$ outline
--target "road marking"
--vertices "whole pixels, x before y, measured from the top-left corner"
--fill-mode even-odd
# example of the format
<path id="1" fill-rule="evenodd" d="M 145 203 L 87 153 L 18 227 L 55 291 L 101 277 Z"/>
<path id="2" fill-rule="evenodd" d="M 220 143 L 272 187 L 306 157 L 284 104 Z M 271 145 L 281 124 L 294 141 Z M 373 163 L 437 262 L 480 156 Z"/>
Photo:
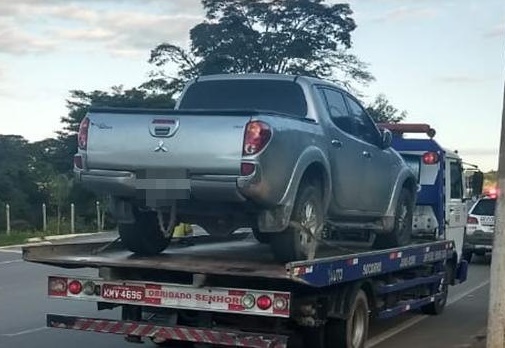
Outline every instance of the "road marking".
<path id="1" fill-rule="evenodd" d="M 383 342 L 413 326 L 417 324 L 427 318 L 432 316 L 428 315 L 420 315 L 420 316 L 413 318 L 406 321 L 400 325 L 374 337 L 368 340 L 367 344 L 367 348 L 371 348 Z M 489 280 L 484 282 L 447 301 L 446 307 L 463 299 L 472 293 L 477 291 L 486 286 L 490 284 Z"/>
<path id="2" fill-rule="evenodd" d="M 459 301 L 470 294 L 490 284 L 490 282 L 491 281 L 487 280 L 486 281 L 476 286 L 461 294 L 460 294 L 454 298 L 448 300 L 447 305 L 450 305 L 454 303 Z"/>
<path id="3" fill-rule="evenodd" d="M 21 259 L 18 259 L 14 260 L 4 261 L 0 262 L 0 266 L 3 265 L 11 264 L 14 263 L 23 262 L 23 260 Z"/>
<path id="4" fill-rule="evenodd" d="M 14 337 L 37 332 L 46 330 L 49 327 L 40 327 L 38 328 L 31 329 L 27 330 L 24 330 L 19 332 L 8 334 L 3 334 L 0 336 L 9 337 Z"/>

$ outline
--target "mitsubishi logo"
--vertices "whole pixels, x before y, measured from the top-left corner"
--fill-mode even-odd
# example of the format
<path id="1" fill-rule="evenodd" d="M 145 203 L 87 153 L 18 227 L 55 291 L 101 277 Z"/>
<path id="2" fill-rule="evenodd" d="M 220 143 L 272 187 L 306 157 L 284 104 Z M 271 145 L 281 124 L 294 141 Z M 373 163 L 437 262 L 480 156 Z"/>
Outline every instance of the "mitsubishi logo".
<path id="1" fill-rule="evenodd" d="M 159 151 L 166 152 L 169 150 L 164 146 L 164 142 L 161 140 L 160 140 L 157 147 L 153 150 L 156 152 L 161 152 Z"/>

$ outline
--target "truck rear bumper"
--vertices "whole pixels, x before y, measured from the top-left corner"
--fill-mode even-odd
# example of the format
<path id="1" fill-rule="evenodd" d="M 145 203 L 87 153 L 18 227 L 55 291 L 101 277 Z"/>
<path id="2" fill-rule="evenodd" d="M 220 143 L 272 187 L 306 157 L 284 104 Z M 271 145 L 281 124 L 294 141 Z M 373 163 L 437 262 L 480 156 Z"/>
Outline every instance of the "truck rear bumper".
<path id="1" fill-rule="evenodd" d="M 480 253 L 490 252 L 492 249 L 494 237 L 494 233 L 483 232 L 478 230 L 472 234 L 468 234 L 465 236 L 464 247 L 465 250 Z"/>
<path id="2" fill-rule="evenodd" d="M 77 180 L 94 191 L 121 197 L 142 197 L 146 195 L 146 192 L 150 192 L 157 197 L 180 199 L 188 199 L 190 195 L 197 199 L 212 201 L 216 200 L 228 202 L 243 202 L 247 200 L 240 192 L 237 185 L 238 176 L 222 175 L 203 175 L 186 178 L 171 179 L 163 178 L 139 179 L 133 172 L 125 171 L 99 170 L 76 170 L 75 175 Z"/>
<path id="3" fill-rule="evenodd" d="M 48 314 L 47 317 L 47 327 L 75 330 L 123 335 L 132 338 L 150 338 L 159 341 L 167 340 L 199 343 L 203 343 L 233 347 L 276 348 L 287 348 L 288 336 L 245 332 L 229 330 L 188 327 L 182 326 L 159 325 L 147 322 L 133 321 L 118 321 L 112 320 Z"/>

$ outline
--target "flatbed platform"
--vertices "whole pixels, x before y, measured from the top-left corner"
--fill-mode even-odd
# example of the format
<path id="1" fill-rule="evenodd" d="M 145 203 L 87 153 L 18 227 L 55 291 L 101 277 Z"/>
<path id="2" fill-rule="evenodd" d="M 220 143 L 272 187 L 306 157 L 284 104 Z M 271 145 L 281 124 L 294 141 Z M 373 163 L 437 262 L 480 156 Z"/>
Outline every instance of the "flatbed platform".
<path id="1" fill-rule="evenodd" d="M 399 270 L 441 260 L 452 257 L 452 253 L 447 252 L 453 247 L 451 242 L 445 241 L 416 244 L 400 248 L 385 250 L 369 250 L 353 248 L 323 248 L 314 260 L 280 264 L 275 261 L 268 245 L 259 244 L 250 233 L 242 232 L 220 240 L 209 236 L 186 237 L 176 240 L 161 254 L 147 257 L 137 256 L 123 248 L 120 242 L 114 243 L 114 237 L 97 241 L 71 242 L 63 242 L 47 245 L 27 246 L 23 248 L 23 260 L 65 268 L 116 268 L 182 272 L 186 273 L 283 280 L 292 281 L 313 286 L 320 287 Z"/>

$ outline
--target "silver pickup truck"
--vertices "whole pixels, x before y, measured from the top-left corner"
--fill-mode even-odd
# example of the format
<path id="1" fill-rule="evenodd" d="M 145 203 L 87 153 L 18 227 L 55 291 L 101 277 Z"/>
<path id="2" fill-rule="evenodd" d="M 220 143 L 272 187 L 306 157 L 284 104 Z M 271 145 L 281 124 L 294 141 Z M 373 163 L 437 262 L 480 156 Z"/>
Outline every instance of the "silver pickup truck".
<path id="1" fill-rule="evenodd" d="M 390 147 L 392 136 L 388 130 L 379 130 L 355 97 L 335 84 L 309 77 L 270 74 L 237 74 L 200 77 L 187 83 L 174 109 L 145 109 L 91 108 L 82 122 L 78 136 L 78 151 L 74 159 L 74 171 L 79 182 L 96 192 L 108 194 L 111 198 L 111 212 L 118 221 L 121 240 L 130 251 L 149 256 L 161 252 L 168 246 L 174 226 L 180 222 L 197 224 L 213 235 L 228 235 L 239 228 L 250 227 L 259 241 L 269 243 L 276 258 L 281 261 L 301 260 L 313 257 L 323 235 L 328 236 L 327 230 L 359 234 L 365 231 L 374 237 L 372 242 L 376 248 L 401 246 L 410 243 L 417 184 L 415 176 L 397 152 Z"/>

